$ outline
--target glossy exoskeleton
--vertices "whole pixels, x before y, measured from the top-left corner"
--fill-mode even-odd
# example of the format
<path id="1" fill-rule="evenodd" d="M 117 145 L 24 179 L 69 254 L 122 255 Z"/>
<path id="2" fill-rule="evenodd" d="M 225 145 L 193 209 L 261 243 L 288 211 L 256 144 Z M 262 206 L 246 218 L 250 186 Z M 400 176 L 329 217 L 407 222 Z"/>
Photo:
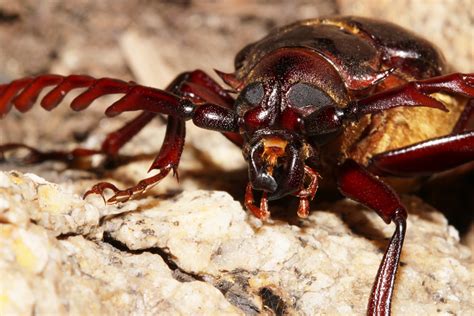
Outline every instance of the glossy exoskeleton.
<path id="1" fill-rule="evenodd" d="M 22 79 L 0 86 L 0 116 L 6 115 L 13 105 L 21 112 L 29 111 L 44 88 L 53 87 L 41 100 L 41 106 L 47 110 L 55 108 L 70 90 L 78 88 L 86 89 L 72 101 L 71 108 L 77 111 L 85 109 L 98 97 L 108 94 L 124 94 L 120 99 L 107 108 L 106 115 L 112 117 L 126 111 L 140 111 L 139 115 L 120 129 L 108 135 L 99 150 L 78 148 L 70 152 L 45 152 L 20 144 L 7 144 L 0 147 L 0 154 L 20 148 L 27 148 L 30 152 L 25 162 L 52 160 L 70 161 L 98 153 L 111 157 L 158 114 L 168 115 L 166 135 L 161 149 L 150 168 L 158 170 L 157 174 L 141 181 L 135 186 L 122 190 L 107 182 L 99 183 L 86 193 L 102 194 L 107 188 L 115 191 L 108 203 L 124 201 L 142 192 L 163 178 L 172 170 L 176 172 L 184 145 L 185 121 L 190 120 L 200 127 L 221 132 L 241 148 L 248 163 L 249 178 L 244 203 L 247 209 L 260 219 L 269 217 L 268 202 L 291 194 L 299 199 L 298 216 L 307 217 L 309 210 L 309 202 L 317 192 L 319 175 L 326 168 L 333 169 L 341 193 L 375 211 L 387 223 L 394 222 L 395 229 L 377 274 L 368 303 L 368 315 L 389 315 L 393 287 L 405 233 L 407 212 L 394 191 L 377 176 L 418 176 L 445 170 L 474 160 L 474 132 L 467 127 L 474 112 L 474 74 L 447 73 L 442 55 L 427 41 L 393 24 L 358 17 L 336 17 L 301 21 L 276 30 L 258 42 L 248 45 L 235 57 L 235 73 L 217 73 L 236 94 L 237 98 L 199 69 L 181 74 L 164 90 L 108 78 L 97 79 L 82 75 L 45 75 Z M 366 163 L 340 148 L 351 137 L 348 131 L 368 117 L 375 117 L 397 107 L 428 107 L 446 111 L 445 105 L 433 97 L 432 93 L 443 93 L 468 99 L 450 134 L 374 155 Z M 259 204 L 255 204 L 253 191 L 261 191 Z M 334 159 L 325 159 L 333 154 L 336 147 Z"/>

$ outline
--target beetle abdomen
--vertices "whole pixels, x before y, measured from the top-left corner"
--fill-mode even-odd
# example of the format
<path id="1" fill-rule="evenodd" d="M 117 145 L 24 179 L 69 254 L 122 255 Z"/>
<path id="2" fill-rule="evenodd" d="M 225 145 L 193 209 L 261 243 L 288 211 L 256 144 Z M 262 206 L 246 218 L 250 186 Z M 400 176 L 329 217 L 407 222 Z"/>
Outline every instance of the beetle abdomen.
<path id="1" fill-rule="evenodd" d="M 442 55 L 435 46 L 417 35 L 394 24 L 360 17 L 341 17 L 339 18 L 323 18 L 300 21 L 277 29 L 262 39 L 249 45 L 239 52 L 235 60 L 236 74 L 238 78 L 244 78 L 257 63 L 270 52 L 283 47 L 302 47 L 309 48 L 320 54 L 335 66 L 350 90 L 362 90 L 379 78 L 382 72 L 390 68 L 395 68 L 395 72 L 401 77 L 407 79 L 420 79 L 432 77 L 444 73 L 445 69 L 445 63 Z"/>

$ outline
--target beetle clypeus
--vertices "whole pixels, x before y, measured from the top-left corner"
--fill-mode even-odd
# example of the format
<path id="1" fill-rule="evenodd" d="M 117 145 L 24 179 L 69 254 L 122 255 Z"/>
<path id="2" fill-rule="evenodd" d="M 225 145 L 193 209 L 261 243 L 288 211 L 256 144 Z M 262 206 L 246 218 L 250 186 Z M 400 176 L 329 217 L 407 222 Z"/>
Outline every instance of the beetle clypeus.
<path id="1" fill-rule="evenodd" d="M 45 75 L 17 80 L 0 86 L 0 116 L 6 115 L 13 106 L 21 112 L 29 111 L 44 88 L 53 87 L 41 100 L 41 106 L 47 110 L 55 108 L 69 91 L 78 88 L 86 89 L 71 102 L 72 110 L 83 111 L 96 99 L 107 94 L 124 94 L 120 99 L 107 108 L 106 115 L 112 117 L 126 111 L 140 111 L 139 115 L 120 129 L 108 135 L 99 150 L 79 148 L 69 152 L 43 152 L 22 144 L 8 144 L 0 146 L 0 154 L 21 148 L 30 150 L 24 162 L 34 163 L 49 160 L 71 161 L 95 154 L 114 157 L 123 145 L 159 114 L 168 115 L 166 135 L 161 149 L 150 168 L 158 170 L 157 174 L 141 181 L 135 186 L 122 190 L 107 182 L 98 183 L 85 194 L 101 194 L 108 188 L 116 193 L 107 202 L 112 203 L 128 200 L 164 178 L 172 170 L 176 172 L 184 145 L 185 121 L 190 120 L 200 127 L 221 132 L 242 149 L 244 157 L 248 162 L 249 179 L 244 202 L 247 209 L 260 219 L 269 217 L 268 202 L 291 194 L 299 199 L 298 216 L 308 217 L 309 205 L 318 188 L 319 171 L 334 170 L 339 192 L 373 210 L 387 223 L 394 222 L 396 227 L 377 274 L 368 303 L 368 315 L 389 315 L 394 282 L 405 233 L 407 213 L 397 194 L 377 176 L 418 176 L 445 170 L 474 160 L 474 131 L 468 129 L 474 110 L 474 74 L 447 73 L 442 55 L 427 41 L 393 24 L 357 17 L 335 17 L 302 21 L 280 28 L 240 51 L 235 58 L 235 73 L 216 72 L 232 90 L 226 90 L 199 69 L 181 74 L 164 90 L 108 78 L 96 79 L 83 75 Z M 433 97 L 432 93 L 443 93 L 466 98 L 467 102 L 450 134 L 374 155 L 364 164 L 337 143 L 356 143 L 345 131 L 358 125 L 363 118 L 379 115 L 397 107 L 428 107 L 446 111 L 445 105 Z M 254 191 L 261 191 L 260 204 L 255 206 Z M 337 159 L 322 159 L 335 151 Z"/>

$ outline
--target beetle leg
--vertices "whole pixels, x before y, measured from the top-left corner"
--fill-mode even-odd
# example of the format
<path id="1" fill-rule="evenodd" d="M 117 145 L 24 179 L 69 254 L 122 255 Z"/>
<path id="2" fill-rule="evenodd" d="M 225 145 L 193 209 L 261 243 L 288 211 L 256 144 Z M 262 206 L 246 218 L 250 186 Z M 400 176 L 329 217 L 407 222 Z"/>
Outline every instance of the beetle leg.
<path id="1" fill-rule="evenodd" d="M 36 162 L 47 160 L 56 160 L 69 161 L 86 156 L 101 153 L 112 156 L 158 114 L 169 114 L 167 131 L 163 145 L 157 157 L 150 168 L 160 170 L 157 176 L 151 177 L 129 189 L 117 191 L 108 202 L 113 202 L 125 199 L 144 190 L 151 185 L 153 181 L 160 181 L 172 168 L 175 172 L 183 149 L 185 132 L 184 121 L 192 118 L 196 112 L 195 124 L 206 128 L 229 132 L 226 136 L 238 144 L 242 141 L 237 133 L 236 118 L 231 109 L 233 105 L 233 99 L 229 94 L 207 75 L 199 70 L 181 74 L 169 85 L 166 91 L 138 85 L 133 82 L 126 82 L 119 80 L 107 78 L 97 79 L 87 76 L 72 75 L 67 77 L 56 75 L 46 75 L 18 80 L 8 84 L 0 85 L 0 116 L 4 115 L 11 109 L 12 103 L 19 111 L 26 112 L 33 106 L 42 90 L 50 86 L 54 86 L 52 90 L 43 97 L 41 104 L 43 108 L 50 110 L 57 106 L 70 91 L 79 88 L 87 89 L 71 101 L 71 109 L 78 111 L 85 109 L 96 99 L 107 94 L 124 94 L 120 99 L 107 108 L 106 112 L 107 116 L 114 116 L 126 111 L 145 111 L 120 129 L 108 135 L 100 150 L 90 150 L 78 148 L 70 152 L 43 152 L 21 144 L 6 144 L 0 152 L 0 156 L 7 151 L 22 148 L 30 150 L 27 161 Z M 102 185 L 97 187 L 89 193 L 101 193 L 111 185 Z M 204 104 L 199 110 L 201 102 L 208 102 L 217 104 Z"/>
<path id="2" fill-rule="evenodd" d="M 315 171 L 309 167 L 305 165 L 304 170 L 307 177 L 309 177 L 310 181 L 307 187 L 299 191 L 296 195 L 299 199 L 299 204 L 297 214 L 299 217 L 304 218 L 308 217 L 309 213 L 309 201 L 313 199 L 317 191 L 319 185 L 318 180 L 319 174 Z"/>
<path id="3" fill-rule="evenodd" d="M 142 193 L 149 189 L 155 185 L 173 170 L 174 173 L 177 177 L 177 169 L 184 145 L 185 131 L 185 122 L 179 118 L 169 117 L 164 141 L 159 153 L 152 164 L 149 170 L 155 169 L 159 170 L 157 174 L 151 177 L 142 180 L 133 186 L 122 190 L 107 182 L 101 182 L 95 185 L 84 194 L 84 198 L 91 194 L 100 194 L 105 201 L 104 192 L 107 189 L 111 189 L 114 191 L 114 195 L 107 200 L 107 203 L 112 204 L 119 202 L 124 202 L 132 198 L 137 195 Z"/>
<path id="4" fill-rule="evenodd" d="M 454 128 L 453 129 L 452 134 L 456 134 L 465 131 L 474 129 L 474 99 L 470 99 L 467 103 L 456 124 Z"/>
<path id="5" fill-rule="evenodd" d="M 143 112 L 119 129 L 113 132 L 108 134 L 106 138 L 103 142 L 100 150 L 89 149 L 80 147 L 75 148 L 69 151 L 43 151 L 24 144 L 16 143 L 9 143 L 0 145 L 0 156 L 1 156 L 10 151 L 15 151 L 23 149 L 27 150 L 30 152 L 18 161 L 19 163 L 28 164 L 40 163 L 46 161 L 60 161 L 73 164 L 86 157 L 99 154 L 107 156 L 109 158 L 116 156 L 120 148 L 134 136 L 156 116 L 156 113 L 147 112 Z"/>
<path id="6" fill-rule="evenodd" d="M 49 160 L 60 161 L 71 161 L 78 158 L 85 157 L 101 153 L 101 151 L 91 149 L 81 148 L 76 148 L 68 152 L 62 151 L 50 151 L 44 152 L 40 150 L 30 146 L 24 144 L 18 143 L 9 143 L 0 145 L 0 160 L 5 160 L 5 154 L 11 151 L 25 150 L 29 152 L 21 158 L 16 159 L 16 161 L 22 164 L 31 164 L 38 163 Z"/>
<path id="7" fill-rule="evenodd" d="M 107 189 L 113 189 L 114 195 L 107 200 L 107 203 L 112 204 L 119 202 L 124 202 L 132 198 L 137 195 L 142 193 L 154 186 L 172 171 L 177 175 L 177 169 L 184 145 L 185 133 L 185 121 L 180 118 L 169 116 L 168 120 L 166 132 L 161 149 L 151 166 L 149 170 L 157 169 L 158 173 L 151 177 L 142 180 L 132 187 L 121 190 L 107 182 L 100 182 L 94 186 L 84 194 L 84 198 L 91 194 L 100 194 L 105 201 L 104 192 Z M 167 89 L 179 93 L 183 82 L 188 77 L 184 74 L 179 76 L 169 85 Z M 110 148 L 117 149 L 124 144 L 119 141 L 134 135 L 119 133 L 114 136 L 119 138 L 111 143 L 119 146 Z M 144 112 L 140 114 L 147 118 L 152 118 L 158 114 L 150 112 Z M 109 135 L 106 140 L 115 137 Z M 108 146 L 103 143 L 102 148 Z M 144 125 L 139 127 L 138 132 Z M 126 129 L 127 125 L 122 128 Z"/>
<path id="8" fill-rule="evenodd" d="M 133 82 L 129 82 L 108 78 L 95 79 L 89 76 L 75 75 L 66 76 L 54 75 L 46 75 L 16 80 L 8 84 L 0 85 L 0 118 L 7 114 L 14 104 L 19 111 L 24 112 L 28 111 L 36 101 L 42 90 L 50 86 L 54 87 L 41 99 L 41 106 L 47 110 L 52 110 L 59 104 L 70 91 L 79 88 L 87 89 L 71 101 L 71 108 L 77 111 L 86 109 L 95 99 L 108 94 L 125 94 L 105 111 L 108 116 L 114 116 L 124 111 L 148 110 L 152 113 L 158 113 L 190 119 L 196 106 L 191 101 L 203 101 L 219 105 L 228 109 L 233 108 L 233 98 L 211 78 L 199 69 L 192 72 L 184 73 L 171 84 L 180 89 L 167 89 L 167 91 L 141 86 Z M 144 114 L 124 130 L 115 132 L 108 137 L 103 145 L 103 149 L 105 148 L 115 152 L 151 120 L 152 114 Z M 224 135 L 239 146 L 243 143 L 239 134 L 231 130 Z M 179 98 L 176 94 L 187 97 L 185 99 Z M 64 156 L 70 156 L 71 153 L 64 153 Z"/>
<path id="9" fill-rule="evenodd" d="M 455 73 L 453 74 L 431 78 L 424 80 L 409 82 L 401 86 L 375 94 L 365 98 L 350 102 L 344 110 L 345 119 L 357 119 L 366 114 L 372 114 L 400 106 L 422 106 L 436 108 L 447 111 L 446 107 L 439 101 L 428 95 L 433 93 L 442 92 L 463 96 L 470 98 L 474 98 L 474 74 L 465 74 Z"/>
<path id="10" fill-rule="evenodd" d="M 65 77 L 57 75 L 45 75 L 32 78 L 27 78 L 14 81 L 9 84 L 0 86 L 0 116 L 5 115 L 11 108 L 12 103 L 20 111 L 24 112 L 29 110 L 36 101 L 41 91 L 49 86 L 56 86 L 42 98 L 41 105 L 47 110 L 51 110 L 59 104 L 67 93 L 76 88 L 87 88 L 83 93 L 72 100 L 71 107 L 75 110 L 83 110 L 95 99 L 107 94 L 121 93 L 126 95 L 121 99 L 126 98 L 128 94 L 136 85 L 135 83 L 106 78 L 97 79 L 87 76 L 73 75 Z M 5 152 L 21 148 L 30 150 L 29 154 L 22 161 L 26 163 L 35 163 L 47 160 L 57 160 L 67 162 L 72 162 L 81 158 L 97 154 L 104 154 L 108 156 L 115 156 L 120 148 L 127 142 L 158 114 L 151 112 L 143 112 L 123 127 L 107 136 L 101 147 L 101 150 L 93 150 L 81 148 L 77 148 L 71 151 L 58 151 L 44 152 L 22 144 L 5 144 L 0 149 L 0 155 L 4 156 Z M 164 91 L 156 90 L 164 96 L 176 101 L 177 97 Z M 174 81 L 170 86 L 177 85 Z"/>
<path id="11" fill-rule="evenodd" d="M 183 95 L 191 99 L 195 103 L 202 103 L 206 102 L 218 105 L 226 109 L 233 109 L 235 101 L 232 96 L 211 77 L 201 70 L 196 70 L 185 74 L 187 75 L 187 80 L 181 85 L 180 89 Z M 243 138 L 239 133 L 231 132 L 221 132 L 228 139 L 238 146 L 241 147 L 243 143 Z M 201 117 L 201 119 L 193 119 L 196 125 L 206 128 L 205 117 Z M 209 113 L 209 116 L 213 116 L 213 113 Z"/>
<path id="12" fill-rule="evenodd" d="M 184 145 L 185 133 L 185 119 L 169 115 L 167 128 L 162 147 L 159 153 L 150 167 L 149 171 L 154 169 L 158 170 L 158 174 L 143 180 L 133 187 L 122 190 L 115 188 L 113 196 L 107 200 L 107 203 L 115 203 L 125 201 L 145 191 L 150 188 L 166 176 L 172 170 L 177 177 L 177 169 Z M 215 88 L 209 80 L 213 80 L 201 71 L 197 70 L 189 73 L 185 73 L 179 76 L 168 86 L 167 90 L 179 95 L 187 96 L 195 102 L 207 101 L 207 97 L 212 101 L 223 103 L 227 100 L 224 96 L 217 95 L 218 92 L 214 92 Z M 217 109 L 226 112 L 225 108 L 205 104 L 198 107 L 196 117 L 198 118 L 207 113 L 205 110 L 210 111 Z M 104 189 L 111 189 L 110 184 L 102 182 L 87 192 L 85 196 L 93 193 L 103 195 Z M 144 112 L 143 115 L 157 115 L 154 113 L 148 112 Z M 119 137 L 124 134 L 118 134 Z"/>
<path id="13" fill-rule="evenodd" d="M 454 135 L 450 135 L 429 140 L 398 149 L 378 154 L 372 157 L 369 163 L 369 170 L 377 175 L 412 176 L 429 175 L 438 172 L 453 168 L 468 162 L 474 161 L 474 131 L 470 131 Z"/>
<path id="14" fill-rule="evenodd" d="M 375 279 L 369 300 L 368 307 L 368 315 L 389 315 L 392 295 L 401 252 L 405 234 L 407 213 L 396 194 L 392 189 L 353 160 L 347 159 L 340 167 L 338 171 L 338 187 L 342 194 L 368 207 L 373 210 L 388 224 L 393 221 L 396 227 L 387 249 L 384 255 Z"/>
<path id="15" fill-rule="evenodd" d="M 260 207 L 255 206 L 254 203 L 253 189 L 251 184 L 250 181 L 247 185 L 245 194 L 244 203 L 245 206 L 247 210 L 251 211 L 254 216 L 262 220 L 265 220 L 269 218 L 270 214 L 268 210 L 268 203 L 267 192 L 263 192 L 262 195 L 260 202 Z"/>
<path id="16" fill-rule="evenodd" d="M 96 184 L 83 195 L 83 199 L 84 198 L 91 194 L 99 194 L 105 201 L 104 192 L 107 188 L 114 192 L 114 195 L 105 202 L 109 204 L 114 204 L 118 202 L 125 202 L 137 195 L 141 194 L 155 185 L 167 175 L 172 168 L 170 165 L 169 167 L 160 169 L 158 174 L 151 177 L 146 178 L 138 182 L 135 186 L 122 190 L 119 189 L 114 185 L 108 182 L 101 182 Z"/>
<path id="17" fill-rule="evenodd" d="M 159 114 L 157 113 L 145 111 L 134 119 L 118 130 L 107 135 L 107 136 L 101 146 L 102 151 L 109 155 L 115 155 L 123 145 L 129 141 L 134 136 L 154 118 Z M 208 76 L 203 72 L 197 69 L 196 71 L 183 73 L 175 78 L 168 86 L 166 90 L 181 96 L 187 96 L 194 102 L 200 102 L 201 100 L 195 91 L 199 85 L 196 83 L 207 82 L 203 77 Z M 195 88 L 190 88 L 185 85 L 195 83 Z M 170 116 L 167 122 L 179 119 Z M 169 125 L 172 125 L 176 123 L 170 122 Z M 214 100 L 220 102 L 216 97 Z"/>

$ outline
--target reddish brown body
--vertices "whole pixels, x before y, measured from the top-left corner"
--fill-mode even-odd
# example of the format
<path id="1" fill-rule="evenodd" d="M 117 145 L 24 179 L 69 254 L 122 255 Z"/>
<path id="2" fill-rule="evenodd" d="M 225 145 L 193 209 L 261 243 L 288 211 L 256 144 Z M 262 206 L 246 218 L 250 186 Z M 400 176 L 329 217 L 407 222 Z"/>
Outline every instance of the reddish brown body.
<path id="1" fill-rule="evenodd" d="M 375 315 L 389 314 L 392 293 L 406 226 L 406 211 L 394 191 L 376 176 L 417 176 L 445 170 L 474 160 L 474 132 L 469 129 L 469 121 L 473 116 L 474 74 L 445 74 L 446 68 L 442 55 L 427 41 L 393 24 L 356 17 L 339 17 L 303 21 L 278 29 L 261 40 L 244 48 L 236 57 L 234 74 L 217 73 L 238 95 L 236 99 L 206 74 L 198 70 L 179 75 L 165 91 L 109 78 L 97 79 L 86 76 L 64 76 L 50 75 L 21 79 L 0 87 L 0 115 L 5 115 L 13 105 L 20 111 L 29 110 L 44 87 L 54 87 L 40 102 L 48 111 L 59 104 L 66 93 L 75 88 L 87 88 L 70 105 L 75 110 L 83 110 L 101 95 L 117 93 L 125 95 L 106 110 L 107 116 L 114 116 L 126 111 L 142 111 L 137 117 L 107 137 L 100 150 L 78 149 L 71 152 L 42 152 L 22 144 L 8 144 L 0 147 L 0 153 L 19 148 L 28 148 L 31 152 L 26 162 L 37 162 L 49 159 L 68 161 L 99 153 L 113 158 L 120 148 L 158 114 L 168 114 L 168 124 L 164 143 L 150 169 L 158 169 L 158 173 L 123 191 L 106 182 L 99 183 L 86 193 L 102 194 L 107 188 L 116 192 L 107 202 L 125 201 L 159 181 L 172 170 L 176 171 L 184 144 L 185 120 L 192 120 L 197 126 L 222 132 L 242 149 L 249 166 L 249 178 L 244 205 L 256 216 L 262 219 L 269 217 L 268 202 L 291 194 L 299 198 L 298 215 L 305 218 L 309 211 L 309 203 L 317 191 L 320 173 L 336 178 L 338 189 L 344 195 L 376 211 L 386 223 L 395 222 L 396 229 L 385 254 L 375 280 L 368 306 L 368 313 Z M 451 108 L 456 121 L 447 128 L 446 135 L 382 153 L 372 145 L 381 137 L 380 126 L 392 121 L 397 111 L 414 111 L 416 107 L 428 108 L 442 116 L 447 106 L 433 97 L 433 93 L 444 93 L 469 100 L 465 107 Z M 260 206 L 254 205 L 254 191 L 261 191 Z M 392 143 L 384 148 L 392 149 Z"/>

